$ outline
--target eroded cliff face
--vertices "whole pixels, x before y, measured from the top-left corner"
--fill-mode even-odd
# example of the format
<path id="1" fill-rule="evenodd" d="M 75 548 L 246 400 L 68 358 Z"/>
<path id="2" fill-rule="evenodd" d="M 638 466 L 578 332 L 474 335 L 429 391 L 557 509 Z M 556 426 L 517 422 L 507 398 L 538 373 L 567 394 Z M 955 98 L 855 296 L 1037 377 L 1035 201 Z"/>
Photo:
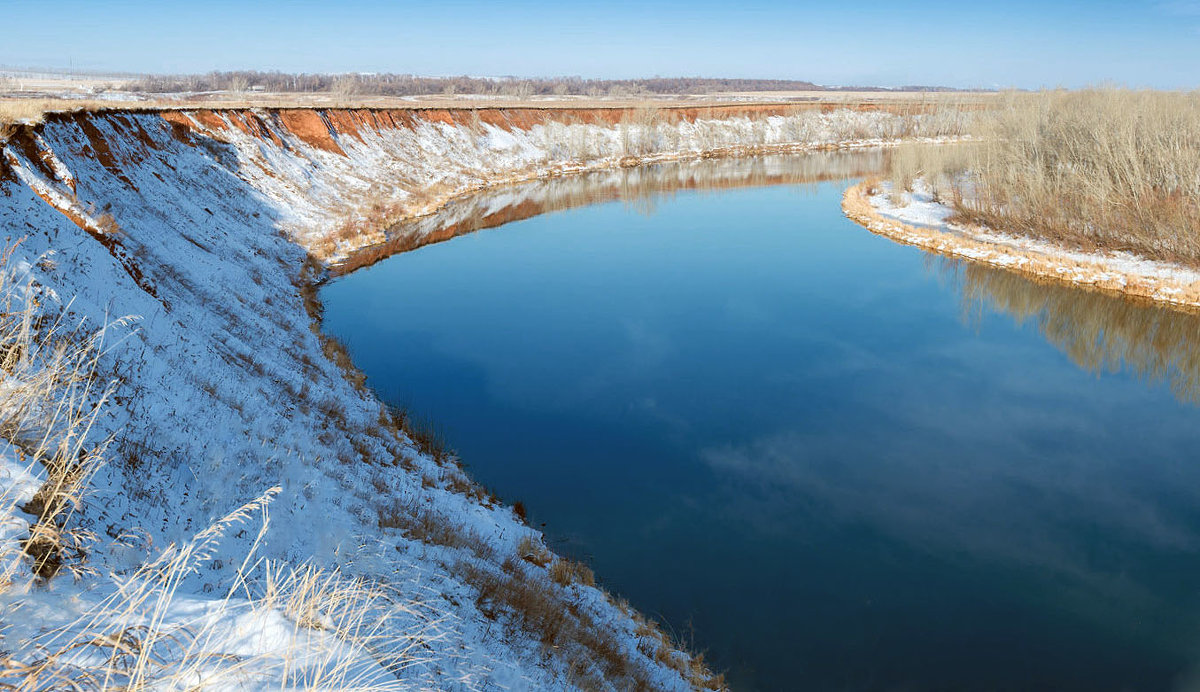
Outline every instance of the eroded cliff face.
<path id="1" fill-rule="evenodd" d="M 284 210 L 283 228 L 317 258 L 333 264 L 344 260 L 357 249 L 386 240 L 383 229 L 398 221 L 431 213 L 452 199 L 490 186 L 569 173 L 687 157 L 737 155 L 880 143 L 902 137 L 946 135 L 954 124 L 936 116 L 805 106 L 751 106 L 661 109 L 562 109 L 390 110 L 201 111 L 164 114 L 174 131 L 229 145 L 240 162 L 239 175 Z"/>
<path id="2" fill-rule="evenodd" d="M 466 192 L 511 181 L 676 157 L 814 148 L 944 132 L 922 119 L 875 111 L 741 107 L 660 112 L 616 110 L 328 110 L 124 112 L 62 115 L 21 130 L 0 149 L 0 228 L 7 243 L 19 242 L 6 269 L 33 288 L 24 295 L 41 314 L 107 328 L 100 371 L 117 386 L 93 435 L 115 440 L 76 517 L 98 537 L 85 559 L 97 574 L 61 592 L 78 596 L 76 603 L 26 619 L 23 632 L 50 627 L 114 588 L 111 574 L 129 570 L 172 542 L 184 541 L 233 508 L 277 487 L 269 527 L 258 544 L 253 530 L 229 534 L 204 568 L 188 576 L 180 592 L 200 603 L 225 590 L 252 545 L 261 558 L 338 567 L 347 574 L 414 589 L 454 625 L 421 663 L 396 674 L 412 683 L 557 688 L 568 685 L 681 689 L 711 681 L 706 670 L 639 627 L 638 618 L 587 583 L 558 584 L 549 579 L 543 560 L 524 560 L 517 547 L 540 543 L 540 535 L 466 477 L 454 461 L 430 452 L 345 368 L 345 356 L 315 328 L 311 285 L 326 264 L 342 262 L 364 247 L 389 241 L 384 224 L 429 213 Z M 0 459 L 14 469 L 20 464 L 18 451 L 4 443 Z M 9 506 L 6 520 L 18 523 L 30 519 Z M 422 614 L 393 626 L 419 627 Z M 504 600 L 516 592 L 534 604 Z"/>

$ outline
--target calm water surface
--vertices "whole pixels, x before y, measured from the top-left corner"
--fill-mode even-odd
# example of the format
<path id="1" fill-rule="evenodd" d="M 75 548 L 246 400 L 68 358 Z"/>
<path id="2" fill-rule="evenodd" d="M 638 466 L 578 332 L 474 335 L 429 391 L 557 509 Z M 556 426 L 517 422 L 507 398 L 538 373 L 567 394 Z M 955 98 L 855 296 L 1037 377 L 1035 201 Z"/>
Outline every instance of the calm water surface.
<path id="1" fill-rule="evenodd" d="M 604 584 L 705 652 L 737 689 L 1005 689 L 1144 690 L 1193 689 L 1200 676 L 1200 411 L 1193 403 L 1200 379 L 1200 324 L 1194 317 L 937 259 L 877 237 L 843 218 L 838 204 L 846 182 L 800 183 L 862 174 L 882 164 L 879 153 L 675 165 L 530 185 L 467 201 L 405 233 L 444 235 L 528 217 L 395 256 L 325 286 L 326 330 L 342 339 L 381 396 L 438 423 L 477 479 L 510 501 L 522 500 L 556 549 L 591 562 Z"/>

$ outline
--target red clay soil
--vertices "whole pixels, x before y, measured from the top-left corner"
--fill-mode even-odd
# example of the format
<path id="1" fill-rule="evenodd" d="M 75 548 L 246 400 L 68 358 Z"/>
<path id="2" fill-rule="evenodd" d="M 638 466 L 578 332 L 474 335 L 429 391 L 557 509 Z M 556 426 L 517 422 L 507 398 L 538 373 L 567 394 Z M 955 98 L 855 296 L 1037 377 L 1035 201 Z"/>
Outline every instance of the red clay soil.
<path id="1" fill-rule="evenodd" d="M 157 292 L 125 248 L 119 236 L 99 230 L 70 208 L 58 205 L 52 198 L 44 194 L 34 187 L 30 190 L 103 245 L 138 286 L 152 297 L 158 298 Z M 100 130 L 92 123 L 90 114 L 80 112 L 66 115 L 76 122 L 88 140 L 87 147 L 105 168 L 132 189 L 137 189 L 123 171 Z M 41 150 L 34 137 L 35 127 L 21 127 L 3 146 L 19 151 L 30 164 L 42 175 L 49 180 L 58 180 L 57 175 L 46 160 L 50 153 Z M 151 143 L 148 135 L 131 119 L 121 115 L 117 115 L 109 121 L 112 127 L 127 136 L 131 134 L 144 143 Z M 15 179 L 15 175 L 10 172 L 4 160 L 0 156 L 0 183 Z"/>
<path id="2" fill-rule="evenodd" d="M 283 127 L 289 131 L 302 141 L 315 148 L 343 155 L 346 154 L 333 137 L 334 132 L 323 117 L 321 111 L 309 110 L 284 110 L 278 112 L 276 116 Z"/>
<path id="3" fill-rule="evenodd" d="M 249 135 L 261 139 L 268 139 L 278 146 L 284 145 L 282 140 L 256 113 L 245 111 L 228 113 L 228 118 L 233 125 Z"/>
<path id="4" fill-rule="evenodd" d="M 356 109 L 352 110 L 330 110 L 325 113 L 327 119 L 338 134 L 346 134 L 361 138 L 360 130 L 365 129 L 376 131 L 389 129 L 414 128 L 417 122 L 417 111 L 398 109 L 379 110 L 365 109 Z"/>
<path id="5" fill-rule="evenodd" d="M 456 123 L 450 110 L 444 109 L 430 109 L 421 111 L 416 115 L 426 121 L 451 125 L 455 125 Z"/>
<path id="6" fill-rule="evenodd" d="M 171 111 L 163 111 L 160 116 L 169 124 L 171 130 L 171 134 L 173 138 L 188 146 L 196 146 L 192 140 L 191 135 L 193 127 L 191 122 L 186 115 L 181 112 Z"/>
<path id="7" fill-rule="evenodd" d="M 136 138 L 148 151 L 157 147 L 157 146 L 146 130 L 141 125 L 138 119 L 132 118 L 122 117 L 121 120 L 133 133 Z"/>
<path id="8" fill-rule="evenodd" d="M 227 126 L 225 120 L 215 111 L 202 109 L 194 112 L 193 115 L 198 123 L 205 128 L 216 131 L 224 130 Z M 238 111 L 228 111 L 232 113 Z"/>
<path id="9" fill-rule="evenodd" d="M 94 124 L 92 115 L 84 112 L 71 113 L 76 123 L 87 138 L 90 146 L 98 161 L 112 174 L 131 188 L 136 190 L 136 186 L 132 182 L 124 173 L 113 154 L 104 136 Z"/>
<path id="10" fill-rule="evenodd" d="M 5 146 L 20 152 L 37 170 L 41 174 L 48 179 L 55 180 L 57 176 L 47 163 L 45 157 L 48 152 L 44 152 L 38 145 L 34 137 L 34 131 L 29 128 L 20 128 L 6 141 Z"/>
<path id="11" fill-rule="evenodd" d="M 151 150 L 157 147 L 146 131 L 142 128 L 137 119 L 127 115 L 114 116 L 110 118 L 110 123 L 116 133 L 121 135 L 118 140 L 125 141 L 136 140 L 142 144 L 142 148 L 134 147 L 128 147 L 123 151 L 129 163 L 138 164 L 145 160 Z"/>
<path id="12" fill-rule="evenodd" d="M 16 182 L 17 180 L 16 174 L 12 171 L 7 162 L 6 157 L 0 155 L 0 191 L 6 195 L 10 194 L 7 188 L 1 184 L 5 183 Z"/>

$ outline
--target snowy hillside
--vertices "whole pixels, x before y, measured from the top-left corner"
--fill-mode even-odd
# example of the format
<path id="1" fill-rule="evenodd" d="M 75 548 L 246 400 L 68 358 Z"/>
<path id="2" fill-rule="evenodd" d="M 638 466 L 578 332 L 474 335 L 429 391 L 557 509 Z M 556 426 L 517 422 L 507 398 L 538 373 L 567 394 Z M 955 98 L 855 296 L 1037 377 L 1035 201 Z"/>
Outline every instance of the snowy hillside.
<path id="1" fill-rule="evenodd" d="M 67 625 L 66 640 L 102 631 L 112 638 L 157 632 L 161 668 L 204 679 L 223 669 L 227 684 L 311 685 L 333 659 L 345 682 L 478 688 L 647 687 L 661 690 L 721 685 L 701 665 L 675 649 L 638 615 L 591 584 L 590 572 L 544 551 L 539 533 L 472 483 L 449 457 L 366 390 L 336 344 L 321 335 L 312 282 L 356 249 L 385 240 L 384 224 L 433 211 L 459 195 L 503 182 L 711 152 L 740 153 L 953 134 L 950 124 L 873 112 L 676 113 L 315 111 L 70 114 L 21 130 L 0 150 L 0 225 L 7 245 L 20 241 L 6 263 L 14 309 L 29 308 L 37 330 L 56 319 L 85 335 L 106 327 L 95 364 L 98 382 L 113 382 L 83 446 L 112 438 L 68 524 L 85 545 L 62 553 L 63 569 L 50 581 L 34 580 L 18 546 L 38 514 L 20 510 L 51 476 L 30 451 L 27 428 L 0 446 L 4 552 L 13 583 L 0 595 L 5 612 L 0 652 L 29 669 L 55 650 L 51 628 Z M 333 622 L 333 605 L 311 618 L 311 593 L 327 603 L 353 604 L 372 627 Z M 103 655 L 83 646 L 56 663 L 68 678 L 90 670 Z M 7 392 L 36 369 L 1 374 Z"/>

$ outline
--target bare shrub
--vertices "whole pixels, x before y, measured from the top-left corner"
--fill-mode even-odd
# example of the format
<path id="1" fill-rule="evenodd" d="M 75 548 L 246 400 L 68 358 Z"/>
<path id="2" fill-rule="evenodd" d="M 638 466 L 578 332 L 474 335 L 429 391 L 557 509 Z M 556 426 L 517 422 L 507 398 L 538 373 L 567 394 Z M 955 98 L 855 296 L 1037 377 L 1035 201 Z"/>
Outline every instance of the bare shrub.
<path id="1" fill-rule="evenodd" d="M 240 75 L 236 75 L 231 77 L 226 87 L 228 91 L 239 93 L 247 91 L 250 87 L 250 83 L 248 79 Z"/>
<path id="2" fill-rule="evenodd" d="M 361 88 L 360 81 L 352 75 L 345 75 L 335 78 L 330 89 L 335 94 L 343 96 L 352 96 L 361 92 Z"/>
<path id="3" fill-rule="evenodd" d="M 959 151 L 927 152 L 918 166 L 911 164 L 896 177 L 904 185 L 918 174 L 927 178 L 939 194 L 952 202 L 960 220 L 1027 234 L 1087 248 L 1126 250 L 1151 258 L 1200 264 L 1200 94 L 1110 89 L 1005 94 L 993 107 L 976 115 L 974 128 L 980 143 Z"/>
<path id="4" fill-rule="evenodd" d="M 595 586 L 594 574 L 591 569 L 581 563 L 561 558 L 550 565 L 549 574 L 551 580 L 563 586 L 567 586 L 578 583 L 587 586 Z"/>

